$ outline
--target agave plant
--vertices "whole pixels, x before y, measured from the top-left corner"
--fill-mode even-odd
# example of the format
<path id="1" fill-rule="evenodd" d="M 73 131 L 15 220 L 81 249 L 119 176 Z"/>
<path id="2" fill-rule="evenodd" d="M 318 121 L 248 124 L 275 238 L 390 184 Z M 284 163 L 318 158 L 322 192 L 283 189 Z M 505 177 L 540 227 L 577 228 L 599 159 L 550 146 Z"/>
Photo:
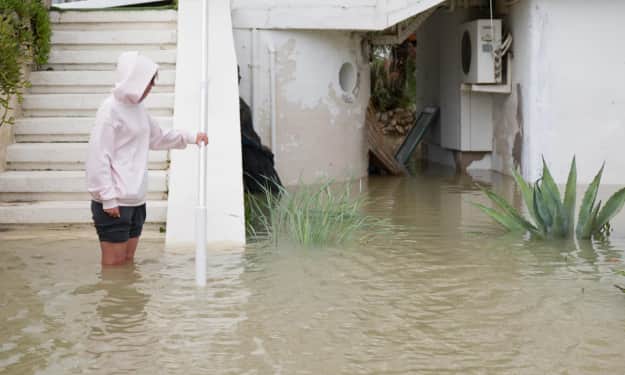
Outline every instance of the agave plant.
<path id="1" fill-rule="evenodd" d="M 518 171 L 513 171 L 514 178 L 521 191 L 525 205 L 530 216 L 528 220 L 503 198 L 489 189 L 481 188 L 486 195 L 495 205 L 497 210 L 480 204 L 474 204 L 508 231 L 529 232 L 534 236 L 540 238 L 568 238 L 574 235 L 579 239 L 589 239 L 593 237 L 604 237 L 609 235 L 611 230 L 609 222 L 625 206 L 625 188 L 616 192 L 602 205 L 602 201 L 596 202 L 597 195 L 604 167 L 603 165 L 585 192 L 579 211 L 576 226 L 575 222 L 575 210 L 577 175 L 575 158 L 573 158 L 567 180 L 563 199 L 544 159 L 542 176 L 536 183 L 531 184 L 524 180 Z"/>

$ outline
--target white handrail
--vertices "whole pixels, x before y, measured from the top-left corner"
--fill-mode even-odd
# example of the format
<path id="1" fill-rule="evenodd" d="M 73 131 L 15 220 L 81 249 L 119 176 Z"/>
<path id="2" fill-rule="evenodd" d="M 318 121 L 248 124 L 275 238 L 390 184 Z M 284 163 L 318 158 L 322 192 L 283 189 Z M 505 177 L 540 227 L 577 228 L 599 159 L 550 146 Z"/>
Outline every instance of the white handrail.
<path id="1" fill-rule="evenodd" d="M 206 272 L 207 266 L 206 262 L 207 224 L 207 209 L 206 205 L 207 183 L 206 179 L 207 175 L 206 145 L 199 143 L 199 169 L 198 173 L 199 179 L 199 188 L 198 205 L 196 209 L 196 252 L 195 256 L 196 274 L 196 284 L 201 287 L 206 285 Z M 209 0 L 203 0 L 202 9 L 202 33 L 201 42 L 202 54 L 200 100 L 200 118 L 199 131 L 207 134 L 208 124 L 208 101 L 209 85 L 208 66 L 209 56 L 208 33 L 208 14 Z"/>

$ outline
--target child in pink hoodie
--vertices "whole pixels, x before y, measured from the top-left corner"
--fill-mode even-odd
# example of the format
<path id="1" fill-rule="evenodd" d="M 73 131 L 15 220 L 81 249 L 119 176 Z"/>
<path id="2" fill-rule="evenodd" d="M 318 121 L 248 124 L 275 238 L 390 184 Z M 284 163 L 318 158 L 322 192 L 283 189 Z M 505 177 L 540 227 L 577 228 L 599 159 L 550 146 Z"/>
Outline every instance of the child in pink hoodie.
<path id="1" fill-rule="evenodd" d="M 86 166 L 87 186 L 92 199 L 91 209 L 102 252 L 102 265 L 120 264 L 133 260 L 146 215 L 145 207 L 148 173 L 148 158 L 149 150 L 183 149 L 188 144 L 209 143 L 205 133 L 192 134 L 179 130 L 162 130 L 147 112 L 142 102 L 146 98 L 154 84 L 158 69 L 157 65 L 137 52 L 125 52 L 118 58 L 117 81 L 111 95 L 100 106 L 90 138 Z"/>

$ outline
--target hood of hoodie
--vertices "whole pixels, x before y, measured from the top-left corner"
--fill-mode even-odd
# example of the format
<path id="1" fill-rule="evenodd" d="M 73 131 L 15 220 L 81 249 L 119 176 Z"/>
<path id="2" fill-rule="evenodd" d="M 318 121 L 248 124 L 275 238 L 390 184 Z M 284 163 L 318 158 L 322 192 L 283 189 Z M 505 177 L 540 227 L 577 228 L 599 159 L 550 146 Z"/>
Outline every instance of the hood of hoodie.
<path id="1" fill-rule="evenodd" d="M 114 97 L 120 102 L 128 104 L 139 104 L 145 90 L 152 79 L 158 71 L 158 65 L 153 62 L 148 58 L 139 54 L 137 51 L 125 52 L 119 56 L 117 66 L 117 74 L 115 86 L 113 90 Z"/>

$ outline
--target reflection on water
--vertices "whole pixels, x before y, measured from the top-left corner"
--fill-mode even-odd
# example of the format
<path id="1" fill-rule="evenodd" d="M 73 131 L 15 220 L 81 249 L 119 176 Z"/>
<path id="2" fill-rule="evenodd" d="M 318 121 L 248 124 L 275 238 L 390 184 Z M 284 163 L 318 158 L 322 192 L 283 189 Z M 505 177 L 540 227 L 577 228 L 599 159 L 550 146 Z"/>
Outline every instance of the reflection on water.
<path id="1" fill-rule="evenodd" d="M 390 219 L 398 227 L 392 235 L 343 248 L 313 249 L 255 247 L 211 252 L 208 286 L 200 290 L 194 287 L 192 251 L 165 252 L 161 241 L 145 241 L 141 243 L 136 264 L 113 268 L 101 268 L 97 242 L 81 240 L 52 241 L 44 235 L 33 240 L 2 239 L 0 249 L 0 373 L 15 374 L 145 374 L 565 374 L 621 374 L 625 372 L 625 296 L 612 285 L 622 281 L 612 271 L 624 268 L 625 218 L 619 217 L 610 242 L 539 242 L 504 234 L 469 202 L 482 200 L 475 182 L 491 185 L 516 203 L 522 202 L 509 179 L 487 173 L 469 178 L 438 170 L 413 178 L 371 178 L 362 188 L 370 200 L 369 213 Z M 615 189 L 609 187 L 601 194 L 607 196 Z"/>

